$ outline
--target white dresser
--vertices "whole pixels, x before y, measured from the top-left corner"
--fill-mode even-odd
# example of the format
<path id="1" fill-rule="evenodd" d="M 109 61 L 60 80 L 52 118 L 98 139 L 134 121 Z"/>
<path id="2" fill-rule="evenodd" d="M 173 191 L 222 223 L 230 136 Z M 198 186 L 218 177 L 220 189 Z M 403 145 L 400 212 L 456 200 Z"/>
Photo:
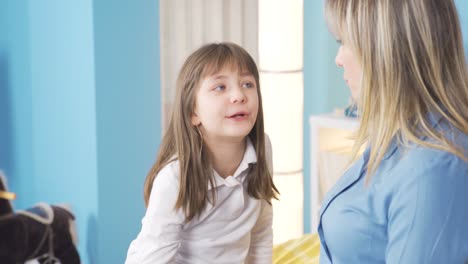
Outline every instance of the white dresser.
<path id="1" fill-rule="evenodd" d="M 350 153 L 353 142 L 352 136 L 354 131 L 358 129 L 359 123 L 357 118 L 351 118 L 336 114 L 325 114 L 321 115 L 310 116 L 309 122 L 310 126 L 310 182 L 311 202 L 310 200 L 311 226 L 312 232 L 316 231 L 319 220 L 319 214 L 321 202 L 326 192 L 333 186 L 336 181 L 343 173 L 350 161 Z"/>

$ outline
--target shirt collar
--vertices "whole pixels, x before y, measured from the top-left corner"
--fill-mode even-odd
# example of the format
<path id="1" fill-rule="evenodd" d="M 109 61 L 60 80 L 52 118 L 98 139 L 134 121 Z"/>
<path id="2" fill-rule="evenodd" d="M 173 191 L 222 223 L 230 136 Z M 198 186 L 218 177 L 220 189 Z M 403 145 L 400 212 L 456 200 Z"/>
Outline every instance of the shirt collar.
<path id="1" fill-rule="evenodd" d="M 433 128 L 437 128 L 442 118 L 442 115 L 439 114 L 434 112 L 430 112 L 427 114 L 427 118 L 429 125 Z M 383 158 L 385 160 L 391 157 L 393 154 L 398 148 L 400 144 L 396 138 L 393 138 L 388 149 Z"/>
<path id="2" fill-rule="evenodd" d="M 240 163 L 234 174 L 225 178 L 221 177 L 215 170 L 213 170 L 214 180 L 214 187 L 216 188 L 225 185 L 230 187 L 241 184 L 247 174 L 243 173 L 243 172 L 249 169 L 249 165 L 257 163 L 257 157 L 256 153 L 255 148 L 249 137 L 246 137 L 246 146 L 242 161 Z M 211 184 L 208 184 L 208 190 L 212 190 Z"/>
<path id="3" fill-rule="evenodd" d="M 431 126 L 435 128 L 438 125 L 442 118 L 442 115 L 438 113 L 434 112 L 429 112 L 428 115 L 428 120 Z"/>

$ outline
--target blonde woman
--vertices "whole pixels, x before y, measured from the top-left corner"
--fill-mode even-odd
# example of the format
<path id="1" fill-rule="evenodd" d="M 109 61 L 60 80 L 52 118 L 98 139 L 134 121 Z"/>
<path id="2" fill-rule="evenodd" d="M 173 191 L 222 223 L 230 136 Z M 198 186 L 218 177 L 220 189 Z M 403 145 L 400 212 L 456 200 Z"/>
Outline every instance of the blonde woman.
<path id="1" fill-rule="evenodd" d="M 327 0 L 325 9 L 329 28 L 341 44 L 336 59 L 336 64 L 344 69 L 344 78 L 357 102 L 361 115 L 361 125 L 356 137 L 354 152 L 356 160 L 324 199 L 318 231 L 321 241 L 320 263 L 465 263 L 468 259 L 468 164 L 467 160 L 468 136 L 468 73 L 457 12 L 453 0 Z M 358 155 L 361 149 L 366 149 L 362 155 Z"/>

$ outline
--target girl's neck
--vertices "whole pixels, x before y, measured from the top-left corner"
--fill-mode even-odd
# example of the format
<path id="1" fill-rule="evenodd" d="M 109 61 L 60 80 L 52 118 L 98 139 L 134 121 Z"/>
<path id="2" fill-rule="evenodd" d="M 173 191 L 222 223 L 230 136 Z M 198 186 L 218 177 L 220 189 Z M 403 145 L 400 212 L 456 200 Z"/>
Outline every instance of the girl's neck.
<path id="1" fill-rule="evenodd" d="M 221 177 L 225 178 L 234 174 L 241 162 L 243 158 L 246 146 L 246 138 L 240 140 L 224 141 L 219 140 L 207 141 L 205 139 L 205 144 L 208 148 L 210 155 L 213 168 Z"/>

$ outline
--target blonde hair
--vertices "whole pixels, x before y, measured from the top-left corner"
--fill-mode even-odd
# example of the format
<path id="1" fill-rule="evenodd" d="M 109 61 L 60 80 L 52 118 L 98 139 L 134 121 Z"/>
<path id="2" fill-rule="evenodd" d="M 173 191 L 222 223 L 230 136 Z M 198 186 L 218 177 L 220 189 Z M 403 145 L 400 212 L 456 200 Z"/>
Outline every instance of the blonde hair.
<path id="1" fill-rule="evenodd" d="M 237 67 L 240 72 L 247 71 L 254 76 L 257 88 L 259 104 L 257 118 L 254 126 L 248 136 L 254 145 L 257 156 L 257 163 L 250 167 L 247 192 L 252 197 L 270 202 L 272 198 L 276 198 L 278 192 L 274 184 L 266 162 L 264 124 L 258 69 L 252 57 L 241 47 L 232 43 L 213 43 L 201 47 L 189 56 L 180 70 L 176 86 L 176 94 L 169 126 L 163 138 L 156 161 L 147 176 L 144 187 L 144 199 L 147 207 L 154 180 L 161 169 L 169 163 L 175 160 L 179 160 L 180 176 L 180 187 L 175 209 L 182 209 L 186 216 L 186 220 L 189 221 L 203 210 L 208 200 L 215 201 L 215 188 L 212 188 L 211 197 L 208 193 L 208 185 L 214 187 L 213 169 L 207 152 L 203 146 L 203 140 L 197 127 L 193 126 L 191 122 L 191 117 L 194 110 L 196 94 L 201 81 L 207 76 L 217 73 L 226 67 Z"/>
<path id="2" fill-rule="evenodd" d="M 381 0 L 377 1 L 351 0 L 327 0 L 325 8 L 327 22 L 330 30 L 355 52 L 360 61 L 363 72 L 360 97 L 357 103 L 361 113 L 361 121 L 352 155 L 357 158 L 360 149 L 367 144 L 371 146 L 366 183 L 378 167 L 393 140 L 407 147 L 411 143 L 450 152 L 467 161 L 466 153 L 447 138 L 442 131 L 436 129 L 430 125 L 429 115 L 434 114 L 442 117 L 444 121 L 465 134 L 468 132 L 468 71 L 463 46 L 460 25 L 456 9 L 452 0 Z"/>

